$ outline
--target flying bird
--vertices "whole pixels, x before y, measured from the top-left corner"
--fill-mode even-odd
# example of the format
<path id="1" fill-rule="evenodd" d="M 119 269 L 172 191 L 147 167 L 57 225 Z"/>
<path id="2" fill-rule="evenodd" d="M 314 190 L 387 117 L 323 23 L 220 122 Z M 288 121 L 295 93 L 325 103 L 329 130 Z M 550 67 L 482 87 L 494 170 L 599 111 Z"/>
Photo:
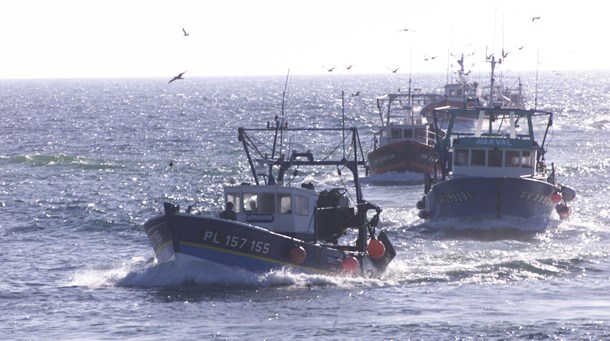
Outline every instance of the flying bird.
<path id="1" fill-rule="evenodd" d="M 361 91 L 357 91 L 357 92 L 352 93 L 352 96 L 356 97 L 354 96 L 359 96 L 360 92 Z"/>
<path id="2" fill-rule="evenodd" d="M 345 68 L 348 70 L 349 70 L 355 65 L 350 65 Z"/>
<path id="3" fill-rule="evenodd" d="M 321 67 L 325 68 L 328 72 L 332 72 L 336 67 L 328 68 L 324 66 Z"/>
<path id="4" fill-rule="evenodd" d="M 189 36 L 189 32 L 188 34 L 184 28 L 182 28 L 183 34 L 185 36 Z"/>
<path id="5" fill-rule="evenodd" d="M 388 70 L 390 70 L 392 73 L 396 73 L 400 68 L 401 67 L 394 68 L 396 69 L 391 69 L 388 67 L 387 66 Z"/>
<path id="6" fill-rule="evenodd" d="M 502 51 L 502 57 L 504 58 L 508 57 L 506 56 L 511 52 L 509 51 L 505 52 L 503 48 Z"/>
<path id="7" fill-rule="evenodd" d="M 532 22 L 534 22 L 536 20 L 542 18 L 539 16 L 535 16 L 537 17 L 532 17 Z"/>
<path id="8" fill-rule="evenodd" d="M 186 71 L 185 71 L 181 73 L 171 79 L 168 83 L 169 84 L 176 80 L 181 80 L 185 78 L 182 77 L 185 72 L 188 72 Z"/>
<path id="9" fill-rule="evenodd" d="M 406 28 L 402 28 L 404 29 L 400 29 L 399 32 L 415 32 L 414 30 Z"/>

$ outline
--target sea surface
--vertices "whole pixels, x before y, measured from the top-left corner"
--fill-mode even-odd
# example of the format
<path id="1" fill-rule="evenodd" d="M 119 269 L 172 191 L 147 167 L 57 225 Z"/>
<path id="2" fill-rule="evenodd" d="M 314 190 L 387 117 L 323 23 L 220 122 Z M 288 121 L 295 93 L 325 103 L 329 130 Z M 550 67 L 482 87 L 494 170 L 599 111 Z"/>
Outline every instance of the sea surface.
<path id="1" fill-rule="evenodd" d="M 610 340 L 610 72 L 551 72 L 519 75 L 529 105 L 555 112 L 545 160 L 556 167 L 559 181 L 577 190 L 570 220 L 555 223 L 539 234 L 498 229 L 493 223 L 481 233 L 432 231 L 418 218 L 415 205 L 423 193 L 423 183 L 412 182 L 365 183 L 364 198 L 383 207 L 380 226 L 394 243 L 398 255 L 380 279 L 301 274 L 285 271 L 257 274 L 227 268 L 203 266 L 178 267 L 174 264 L 158 264 L 141 225 L 161 210 L 164 200 L 214 213 L 222 210 L 221 187 L 232 179 L 251 182 L 247 163 L 237 137 L 237 127 L 263 127 L 280 113 L 286 77 L 187 78 L 170 85 L 163 79 L 0 80 L 0 340 L 391 340 Z M 372 148 L 372 134 L 379 121 L 375 97 L 408 88 L 408 75 L 290 76 L 283 111 L 292 127 L 357 126 L 365 149 Z M 445 75 L 414 75 L 413 86 L 426 90 L 443 88 Z"/>

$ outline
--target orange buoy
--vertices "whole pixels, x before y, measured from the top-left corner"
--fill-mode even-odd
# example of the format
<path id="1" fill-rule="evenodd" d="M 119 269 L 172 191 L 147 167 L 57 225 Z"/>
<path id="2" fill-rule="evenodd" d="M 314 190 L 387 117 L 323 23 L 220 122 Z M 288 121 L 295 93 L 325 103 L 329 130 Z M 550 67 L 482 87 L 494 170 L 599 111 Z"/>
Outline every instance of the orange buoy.
<path id="1" fill-rule="evenodd" d="M 306 250 L 301 246 L 296 246 L 292 248 L 291 248 L 289 252 L 289 257 L 291 262 L 295 264 L 300 264 L 304 262 L 306 258 Z"/>
<path id="2" fill-rule="evenodd" d="M 558 193 L 553 193 L 551 196 L 551 201 L 556 204 L 560 202 L 562 198 L 562 196 Z"/>
<path id="3" fill-rule="evenodd" d="M 358 271 L 359 267 L 359 261 L 353 256 L 347 256 L 342 260 L 341 264 L 341 268 L 343 272 L 350 273 L 355 273 Z"/>
<path id="4" fill-rule="evenodd" d="M 367 247 L 369 256 L 376 260 L 382 257 L 385 253 L 385 247 L 383 243 L 380 240 L 376 239 L 372 239 L 369 241 L 368 248 Z"/>

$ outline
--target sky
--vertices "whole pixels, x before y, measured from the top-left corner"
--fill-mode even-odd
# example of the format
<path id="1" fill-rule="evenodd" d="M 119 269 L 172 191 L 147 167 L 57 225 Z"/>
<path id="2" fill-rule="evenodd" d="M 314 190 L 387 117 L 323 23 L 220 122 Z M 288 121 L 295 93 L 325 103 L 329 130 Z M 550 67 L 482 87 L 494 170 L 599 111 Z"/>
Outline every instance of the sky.
<path id="1" fill-rule="evenodd" d="M 501 66 L 505 70 L 592 70 L 609 68 L 607 35 L 610 27 L 604 1 L 591 0 L 569 1 L 545 0 L 432 0 L 420 1 L 398 0 L 324 0 L 293 1 L 283 0 L 0 0 L 0 79 L 42 78 L 171 77 L 187 70 L 185 77 L 269 75 L 285 75 L 289 69 L 292 75 L 327 74 L 331 67 L 336 74 L 382 74 L 398 68 L 397 73 L 445 73 L 458 67 L 456 61 L 461 54 L 465 54 L 465 67 L 475 69 L 489 69 L 484 56 L 492 54 L 499 59 L 503 50 L 506 55 Z M 184 37 L 183 28 L 190 34 Z"/>

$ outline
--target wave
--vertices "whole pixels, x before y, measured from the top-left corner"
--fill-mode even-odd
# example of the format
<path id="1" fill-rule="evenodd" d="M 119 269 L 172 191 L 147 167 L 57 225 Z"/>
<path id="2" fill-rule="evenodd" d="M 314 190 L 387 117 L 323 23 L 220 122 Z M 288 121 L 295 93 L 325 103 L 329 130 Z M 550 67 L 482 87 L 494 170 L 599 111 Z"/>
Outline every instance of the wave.
<path id="1" fill-rule="evenodd" d="M 58 166 L 69 166 L 82 169 L 105 169 L 120 168 L 120 167 L 111 162 L 87 158 L 80 156 L 73 156 L 60 153 L 55 155 L 31 154 L 11 156 L 0 156 L 0 162 L 9 165 L 17 165 L 22 164 L 35 167 Z"/>
<path id="2" fill-rule="evenodd" d="M 135 257 L 123 264 L 103 269 L 88 269 L 79 271 L 69 282 L 68 286 L 103 287 L 112 287 L 171 288 L 197 287 L 203 289 L 216 288 L 231 289 L 281 287 L 343 287 L 366 286 L 380 286 L 383 281 L 379 279 L 356 277 L 341 275 L 310 274 L 292 271 L 288 269 L 281 269 L 263 273 L 255 273 L 236 268 L 202 262 L 193 262 L 182 264 L 171 262 L 160 264 L 153 258 L 147 260 L 141 257 Z"/>

